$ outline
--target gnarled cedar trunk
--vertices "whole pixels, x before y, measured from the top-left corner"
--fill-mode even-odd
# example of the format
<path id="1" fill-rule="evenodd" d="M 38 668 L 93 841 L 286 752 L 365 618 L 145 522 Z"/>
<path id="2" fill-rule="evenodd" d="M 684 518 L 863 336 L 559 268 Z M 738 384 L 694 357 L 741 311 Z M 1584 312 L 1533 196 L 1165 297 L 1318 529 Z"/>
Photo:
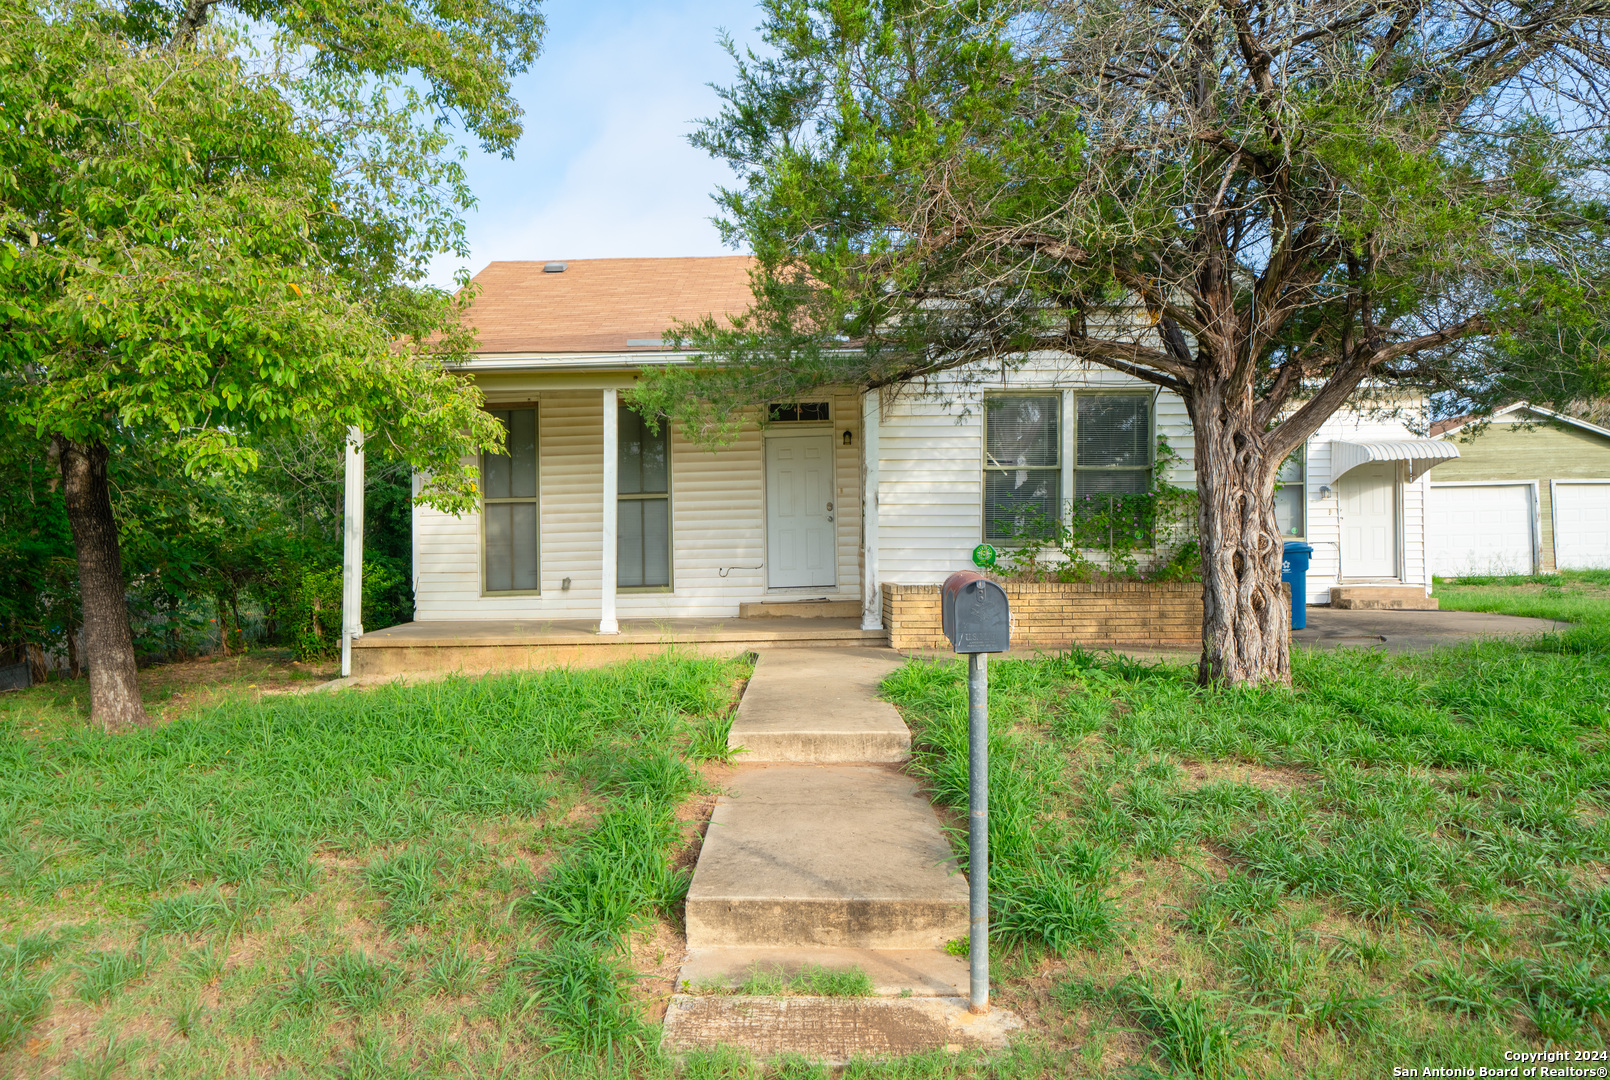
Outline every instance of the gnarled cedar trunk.
<path id="1" fill-rule="evenodd" d="M 57 442 L 66 510 L 74 539 L 79 574 L 85 651 L 89 669 L 92 716 L 109 730 L 146 719 L 139 691 L 116 524 L 113 517 L 107 473 L 109 452 L 104 443 L 77 443 L 58 437 Z"/>
<path id="2" fill-rule="evenodd" d="M 1280 462 L 1266 458 L 1262 426 L 1256 423 L 1251 395 L 1241 401 L 1231 400 L 1224 383 L 1193 386 L 1185 399 L 1193 427 L 1201 540 L 1204 614 L 1199 682 L 1230 684 L 1290 683 L 1289 616 L 1281 588 L 1282 541 L 1274 516 L 1273 485 Z"/>

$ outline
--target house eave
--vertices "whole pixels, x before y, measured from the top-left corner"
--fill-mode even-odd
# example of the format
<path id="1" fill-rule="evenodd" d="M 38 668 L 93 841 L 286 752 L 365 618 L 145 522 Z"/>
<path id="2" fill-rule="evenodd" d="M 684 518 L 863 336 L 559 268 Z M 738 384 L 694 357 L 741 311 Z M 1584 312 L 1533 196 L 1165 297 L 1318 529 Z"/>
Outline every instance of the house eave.
<path id="1" fill-rule="evenodd" d="M 642 350 L 629 352 L 607 353 L 512 353 L 480 354 L 460 363 L 448 365 L 448 370 L 473 373 L 482 372 L 636 370 L 649 365 L 684 364 L 692 362 L 698 353 Z"/>

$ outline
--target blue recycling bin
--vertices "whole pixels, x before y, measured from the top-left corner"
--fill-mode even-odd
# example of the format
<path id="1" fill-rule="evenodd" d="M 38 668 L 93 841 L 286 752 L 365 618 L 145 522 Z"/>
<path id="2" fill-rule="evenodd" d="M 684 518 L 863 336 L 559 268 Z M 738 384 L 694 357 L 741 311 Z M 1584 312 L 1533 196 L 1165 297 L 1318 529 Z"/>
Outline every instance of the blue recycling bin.
<path id="1" fill-rule="evenodd" d="M 1313 549 L 1310 544 L 1299 541 L 1288 541 L 1283 546 L 1282 581 L 1290 585 L 1291 603 L 1291 629 L 1298 630 L 1306 627 L 1306 577 Z"/>

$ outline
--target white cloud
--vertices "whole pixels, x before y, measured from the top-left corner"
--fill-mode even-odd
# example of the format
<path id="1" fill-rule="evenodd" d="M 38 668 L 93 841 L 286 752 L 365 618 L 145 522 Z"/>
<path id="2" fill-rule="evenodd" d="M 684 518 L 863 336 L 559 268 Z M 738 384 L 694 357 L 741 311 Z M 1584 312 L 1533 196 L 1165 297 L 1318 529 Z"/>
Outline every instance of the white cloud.
<path id="1" fill-rule="evenodd" d="M 526 110 L 527 132 L 513 162 L 473 153 L 468 165 L 471 183 L 481 203 L 468 219 L 472 273 L 494 260 L 728 254 L 709 219 L 716 209 L 710 197 L 718 185 L 732 182 L 727 168 L 686 142 L 696 120 L 715 113 L 720 101 L 706 83 L 730 81 L 733 65 L 715 43 L 721 25 L 743 40 L 758 14 L 749 3 L 663 5 L 655 8 L 568 2 L 546 5 L 549 33 L 546 51 L 515 89 Z M 432 269 L 434 282 L 447 285 L 461 260 L 444 258 Z"/>

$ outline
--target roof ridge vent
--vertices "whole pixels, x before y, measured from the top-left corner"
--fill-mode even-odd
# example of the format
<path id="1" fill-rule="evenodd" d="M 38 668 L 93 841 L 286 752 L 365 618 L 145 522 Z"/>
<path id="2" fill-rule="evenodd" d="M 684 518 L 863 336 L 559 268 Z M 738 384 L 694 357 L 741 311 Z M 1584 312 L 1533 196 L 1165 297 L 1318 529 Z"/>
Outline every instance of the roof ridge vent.
<path id="1" fill-rule="evenodd" d="M 567 263 L 563 262 L 546 262 L 543 267 L 543 273 L 561 273 L 567 270 Z"/>

